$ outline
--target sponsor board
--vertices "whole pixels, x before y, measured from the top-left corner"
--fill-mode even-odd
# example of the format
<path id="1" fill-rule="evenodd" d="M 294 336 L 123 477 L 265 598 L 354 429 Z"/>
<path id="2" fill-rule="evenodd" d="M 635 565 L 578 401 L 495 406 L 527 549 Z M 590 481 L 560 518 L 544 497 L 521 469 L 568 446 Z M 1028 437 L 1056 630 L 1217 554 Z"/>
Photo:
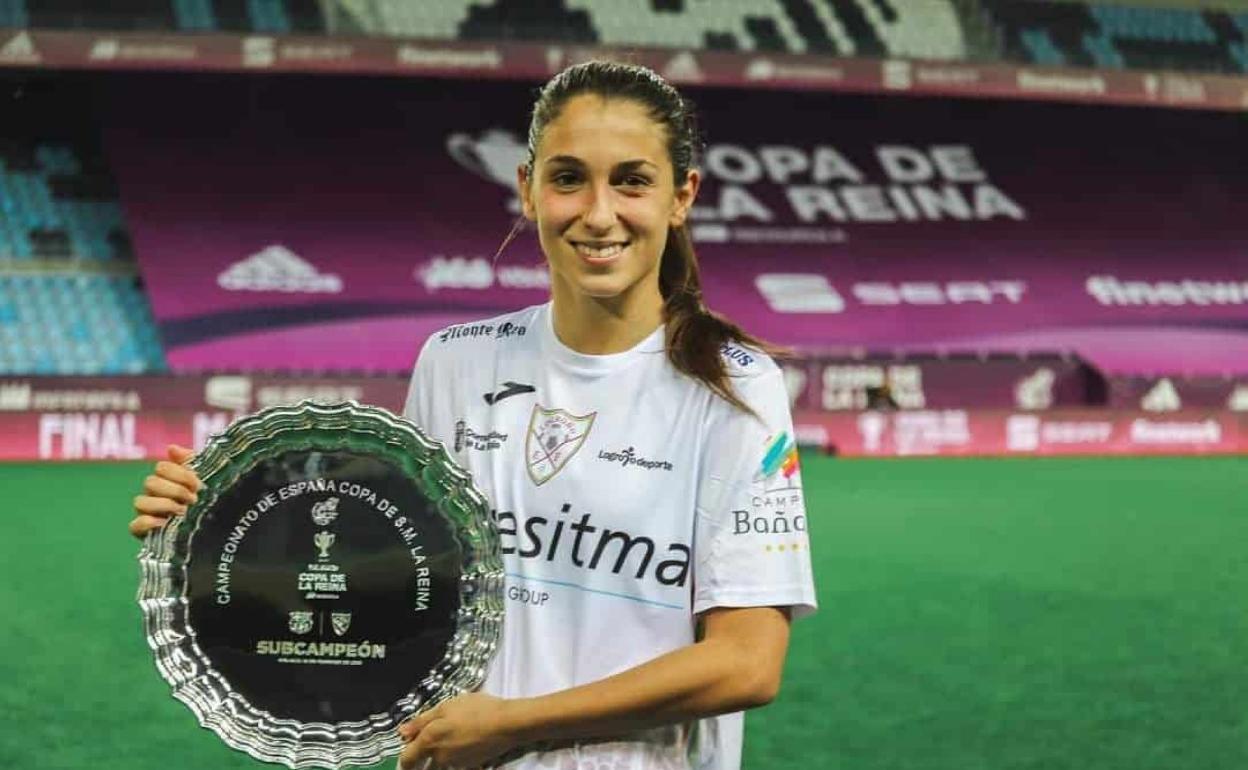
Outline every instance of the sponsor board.
<path id="1" fill-rule="evenodd" d="M 595 58 L 626 57 L 681 82 L 711 82 L 723 86 L 820 89 L 832 92 L 897 92 L 981 98 L 987 94 L 1013 99 L 1074 100 L 1233 111 L 1248 109 L 1248 95 L 1239 78 L 1198 73 L 1096 72 L 1073 68 L 1041 68 L 1003 63 L 972 63 L 953 61 L 964 56 L 960 35 L 948 38 L 949 50 L 928 53 L 934 60 L 873 59 L 804 54 L 761 55 L 757 52 L 691 51 L 693 63 L 665 48 L 619 50 L 589 46 L 560 46 L 518 42 L 484 45 L 475 42 L 394 40 L 377 38 L 328 43 L 323 36 L 284 35 L 281 44 L 247 44 L 255 36 L 201 34 L 201 44 L 189 49 L 185 34 L 118 33 L 102 38 L 93 30 L 6 30 L 0 33 L 0 66 L 87 64 L 94 67 L 158 68 L 173 63 L 180 67 L 215 71 L 260 68 L 281 72 L 344 70 L 375 74 L 425 72 L 470 80 L 487 74 L 494 79 L 540 81 L 570 64 Z M 828 28 L 840 51 L 855 51 L 853 41 L 837 24 Z M 880 17 L 876 28 L 898 35 L 897 20 Z M 739 28 L 746 18 L 758 18 L 759 9 L 751 6 L 734 26 Z M 661 12 L 658 23 L 668 25 L 676 19 Z M 877 11 L 868 3 L 862 7 L 869 15 Z"/>
<path id="2" fill-rule="evenodd" d="M 242 414 L 273 406 L 297 404 L 307 398 L 324 404 L 351 400 L 382 406 L 393 411 L 402 408 L 407 386 L 407 376 L 380 377 L 304 377 L 289 375 L 254 374 L 250 375 L 231 375 L 177 376 L 151 375 L 128 377 L 24 377 L 0 378 L 0 413 L 68 413 L 178 411 L 188 410 Z"/>
<path id="3" fill-rule="evenodd" d="M 1087 393 L 1099 383 L 1099 375 L 1077 360 L 1054 356 L 1033 358 L 1005 357 L 987 359 L 966 356 L 949 358 L 923 357 L 908 359 L 895 357 L 833 358 L 812 357 L 803 362 L 803 369 L 812 385 L 796 395 L 795 408 L 825 411 L 857 411 L 883 405 L 901 409 L 944 409 L 974 404 L 979 408 L 1010 408 L 1024 410 L 1046 410 L 1058 407 L 1080 406 L 1087 403 Z"/>
<path id="4" fill-rule="evenodd" d="M 1162 413 L 1133 409 L 1056 408 L 1032 413 L 1006 409 L 922 409 L 885 412 L 856 410 L 827 411 L 798 408 L 794 410 L 795 442 L 848 456 L 1081 455 L 1207 454 L 1248 453 L 1248 412 L 1185 409 Z M 132 387 L 141 406 L 132 411 L 105 408 L 89 411 L 82 408 L 50 411 L 29 408 L 0 410 L 0 460 L 160 460 L 170 442 L 198 448 L 249 409 L 315 393 L 335 397 L 351 392 L 362 401 L 399 411 L 406 394 L 406 379 L 390 378 L 304 382 L 256 377 L 243 388 L 236 382 L 208 387 L 213 378 L 146 377 Z M 534 482 L 547 480 L 576 455 L 592 421 L 592 415 L 578 416 L 534 406 L 534 421 L 523 441 Z M 594 461 L 617 465 L 622 472 L 667 472 L 670 464 L 663 457 L 638 447 L 613 447 L 595 454 Z M 465 450 L 495 451 L 513 437 L 465 425 L 459 440 Z M 779 480 L 796 467 L 787 436 L 774 437 L 773 463 L 762 469 Z M 30 380 L 30 399 L 44 393 L 57 393 L 55 403 L 60 406 L 87 404 L 78 394 L 66 401 L 64 377 L 48 383 Z M 118 391 L 114 382 L 106 378 L 79 387 L 78 393 Z M 106 399 L 90 403 L 105 407 L 113 402 Z"/>
<path id="5" fill-rule="evenodd" d="M 799 411 L 794 414 L 796 433 L 801 444 L 845 456 L 898 457 L 921 455 L 942 456 L 1181 455 L 1248 454 L 1248 415 L 1223 411 L 1183 411 L 1160 416 L 1136 410 L 1088 409 L 1060 409 L 1041 413 L 1021 413 L 1004 410 L 956 410 L 900 412 L 848 412 L 842 413 Z"/>
<path id="6" fill-rule="evenodd" d="M 983 103 L 927 100 L 750 91 L 750 110 L 741 110 L 742 93 L 717 87 L 698 95 L 700 113 L 715 132 L 702 160 L 703 184 L 690 218 L 707 303 L 762 338 L 797 349 L 989 353 L 1025 350 L 1076 354 L 1111 372 L 1247 372 L 1241 205 L 1248 183 L 1232 171 L 1248 162 L 1243 143 L 1224 117 L 1159 109 L 1144 125 L 1128 111 L 1069 105 L 994 104 L 992 121 L 980 120 Z M 108 131 L 125 207 L 131 213 L 138 260 L 174 371 L 324 370 L 405 371 L 427 335 L 548 300 L 549 279 L 533 229 L 517 223 L 516 172 L 527 158 L 524 124 L 531 94 L 508 83 L 465 83 L 469 98 L 437 101 L 437 84 L 362 78 L 327 114 L 318 87 L 283 78 L 270 93 L 282 120 L 230 123 L 222 110 L 238 96 L 229 84 L 207 84 L 193 95 L 172 90 L 117 97 L 127 125 Z M 227 129 L 242 153 L 261 153 L 281 174 L 253 164 L 212 164 L 212 150 Z M 914 93 L 925 87 L 923 76 L 970 79 L 960 65 L 907 63 Z M 1200 217 L 1175 217 L 1175 178 L 1204 190 Z M 1046 378 L 1040 374 L 1020 394 L 992 405 L 1044 409 Z M 173 204 L 183 195 L 197 195 L 218 225 L 207 229 Z M 577 60 L 579 48 L 541 46 L 536 66 Z M 708 83 L 719 59 L 709 51 L 695 58 Z M 362 120 L 372 126 L 367 147 L 350 142 Z M 1097 152 L 1109 142 L 1116 148 L 1111 164 Z M 752 53 L 778 67 L 790 58 Z M 1198 131 L 1207 142 L 1175 142 Z M 658 60 L 660 67 L 681 53 L 668 50 Z M 180 168 L 179 182 L 159 171 Z M 229 234 L 251 233 L 245 246 Z M 175 268 L 162 254 L 182 254 Z"/>

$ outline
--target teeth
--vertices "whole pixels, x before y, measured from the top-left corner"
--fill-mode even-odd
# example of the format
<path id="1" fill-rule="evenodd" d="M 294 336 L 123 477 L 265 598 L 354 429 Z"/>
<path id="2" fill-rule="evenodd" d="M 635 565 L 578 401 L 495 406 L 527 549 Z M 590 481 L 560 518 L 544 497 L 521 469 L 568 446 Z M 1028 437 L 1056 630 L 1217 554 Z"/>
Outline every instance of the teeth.
<path id="1" fill-rule="evenodd" d="M 614 244 L 602 247 L 594 247 L 581 243 L 576 245 L 577 251 L 583 255 L 592 258 L 601 259 L 613 257 L 621 252 L 624 247 L 622 244 Z"/>

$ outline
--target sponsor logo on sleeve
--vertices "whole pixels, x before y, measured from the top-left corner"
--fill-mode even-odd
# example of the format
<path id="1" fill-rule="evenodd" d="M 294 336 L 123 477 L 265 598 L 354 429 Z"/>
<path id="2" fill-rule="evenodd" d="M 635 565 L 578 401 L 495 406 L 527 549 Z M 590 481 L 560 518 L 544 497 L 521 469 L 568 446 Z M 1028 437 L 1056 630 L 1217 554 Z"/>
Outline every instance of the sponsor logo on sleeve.
<path id="1" fill-rule="evenodd" d="M 743 368 L 751 366 L 754 363 L 756 354 L 742 347 L 729 343 L 724 343 L 720 349 L 721 355 L 730 362 L 734 363 Z"/>
<path id="2" fill-rule="evenodd" d="M 764 479 L 770 479 L 779 474 L 785 479 L 790 479 L 799 470 L 799 459 L 796 441 L 788 432 L 782 432 L 769 440 L 768 446 L 761 463 L 760 475 Z"/>
<path id="3" fill-rule="evenodd" d="M 790 433 L 782 432 L 769 439 L 750 494 L 749 505 L 732 510 L 732 535 L 771 535 L 762 546 L 767 553 L 796 552 L 806 547 L 806 517 L 803 493 L 796 477 L 799 470 L 797 444 Z"/>

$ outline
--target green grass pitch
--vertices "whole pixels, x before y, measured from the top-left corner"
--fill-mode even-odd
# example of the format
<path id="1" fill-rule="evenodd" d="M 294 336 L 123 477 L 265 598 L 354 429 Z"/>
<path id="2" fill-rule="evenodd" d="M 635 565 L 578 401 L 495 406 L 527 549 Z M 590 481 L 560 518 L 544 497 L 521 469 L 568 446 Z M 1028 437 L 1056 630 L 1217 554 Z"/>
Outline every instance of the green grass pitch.
<path id="1" fill-rule="evenodd" d="M 803 462 L 821 612 L 796 624 L 781 698 L 747 719 L 745 770 L 1245 770 L 1248 756 L 1248 458 L 841 461 L 807 455 Z M 134 600 L 137 546 L 123 527 L 147 464 L 0 465 L 0 769 L 230 770 L 262 766 L 226 748 L 170 696 L 146 649 Z"/>

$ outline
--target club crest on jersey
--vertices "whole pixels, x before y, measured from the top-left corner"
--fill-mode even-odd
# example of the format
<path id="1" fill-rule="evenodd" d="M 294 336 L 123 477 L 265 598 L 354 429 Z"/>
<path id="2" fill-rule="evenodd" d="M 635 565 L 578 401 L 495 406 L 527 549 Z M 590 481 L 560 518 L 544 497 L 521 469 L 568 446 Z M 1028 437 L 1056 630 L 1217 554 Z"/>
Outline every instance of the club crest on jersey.
<path id="1" fill-rule="evenodd" d="M 596 417 L 596 412 L 579 417 L 561 409 L 545 409 L 539 404 L 534 405 L 525 439 L 525 458 L 529 475 L 534 484 L 540 486 L 555 476 L 581 448 Z"/>

